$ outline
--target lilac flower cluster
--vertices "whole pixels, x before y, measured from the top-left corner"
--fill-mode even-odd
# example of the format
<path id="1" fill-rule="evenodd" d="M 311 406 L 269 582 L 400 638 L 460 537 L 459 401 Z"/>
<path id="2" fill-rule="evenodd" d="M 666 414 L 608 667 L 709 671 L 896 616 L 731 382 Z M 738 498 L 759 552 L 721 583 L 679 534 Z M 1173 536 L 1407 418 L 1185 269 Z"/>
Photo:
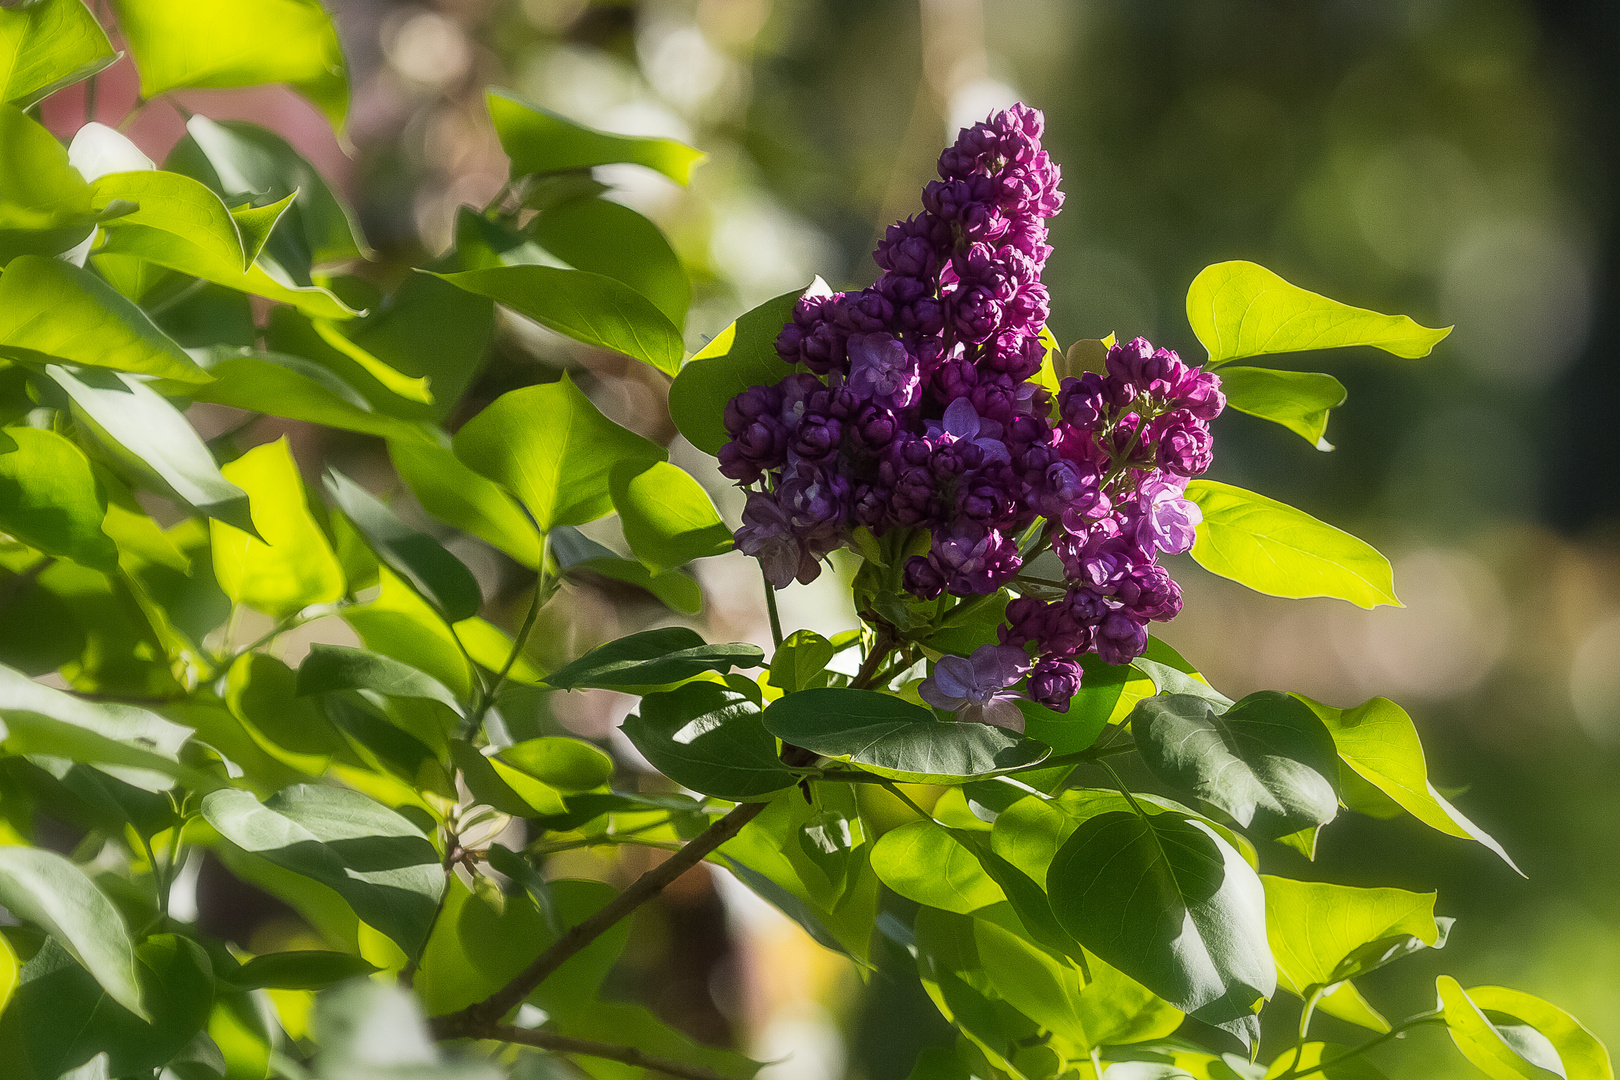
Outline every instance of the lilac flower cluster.
<path id="1" fill-rule="evenodd" d="M 775 385 L 750 388 L 729 402 L 724 418 L 731 440 L 719 453 L 722 472 L 749 490 L 737 546 L 758 559 L 775 587 L 815 579 L 823 558 L 862 525 L 878 537 L 897 529 L 927 530 L 929 550 L 904 566 L 903 587 L 915 597 L 984 595 L 1014 582 L 1025 561 L 1050 544 L 1063 562 L 1067 591 L 1055 602 L 1024 596 L 1010 604 L 994 674 L 1017 681 L 1028 674 L 1030 696 L 1063 710 L 1080 683 L 1079 655 L 1094 650 L 1110 663 L 1127 662 L 1146 646 L 1146 621 L 1171 617 L 1180 607 L 1179 591 L 1156 561 L 1157 551 L 1185 551 L 1198 520 L 1196 507 L 1182 497 L 1187 479 L 1209 467 L 1209 421 L 1224 405 L 1218 379 L 1139 339 L 1108 352 L 1106 373 L 1065 380 L 1056 399 L 1034 381 L 1048 352 L 1042 333 L 1050 303 L 1040 275 L 1050 253 L 1045 223 L 1062 205 L 1058 168 L 1040 146 L 1041 113 L 1018 104 L 964 131 L 939 160 L 939 178 L 925 187 L 922 213 L 891 226 L 873 256 L 883 272 L 874 285 L 858 292 L 803 297 L 775 343 L 779 355 L 801 369 Z M 1015 650 L 1034 663 L 1002 663 Z"/>

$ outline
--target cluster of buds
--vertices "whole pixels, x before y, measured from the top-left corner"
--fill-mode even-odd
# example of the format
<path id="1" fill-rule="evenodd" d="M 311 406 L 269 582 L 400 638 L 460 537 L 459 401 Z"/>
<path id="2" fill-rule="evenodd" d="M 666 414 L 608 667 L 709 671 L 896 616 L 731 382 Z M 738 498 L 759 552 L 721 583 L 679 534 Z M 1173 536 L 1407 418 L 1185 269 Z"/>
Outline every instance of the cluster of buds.
<path id="1" fill-rule="evenodd" d="M 1199 511 L 1182 497 L 1187 479 L 1209 467 L 1209 422 L 1224 405 L 1218 379 L 1139 339 L 1108 351 L 1105 373 L 1065 380 L 1055 401 L 1034 379 L 1047 355 L 1048 294 L 1040 276 L 1051 250 L 1045 223 L 1062 205 L 1058 168 L 1041 147 L 1042 114 L 1020 104 L 964 131 L 939 160 L 940 179 L 925 187 L 922 213 L 891 227 L 873 255 L 883 274 L 862 291 L 802 298 L 775 344 L 780 357 L 797 369 L 776 385 L 751 388 L 730 401 L 724 418 L 731 440 L 720 452 L 721 471 L 749 491 L 737 546 L 760 560 L 768 580 L 778 588 L 816 578 L 823 558 L 863 526 L 879 537 L 893 530 L 927 530 L 929 548 L 904 566 L 903 588 L 917 598 L 984 595 L 1012 585 L 1028 559 L 1049 546 L 1063 562 L 1067 590 L 1059 601 L 1022 596 L 1010 603 L 998 653 L 953 664 L 955 690 L 974 685 L 970 668 L 984 667 L 989 681 L 1028 679 L 1029 696 L 1063 710 L 1080 684 L 1079 656 L 1094 651 L 1113 664 L 1141 654 L 1148 620 L 1171 618 L 1180 608 L 1179 590 L 1156 561 L 1157 552 L 1187 550 Z M 1011 722 L 1010 710 L 979 708 L 1012 683 L 1003 681 L 973 708 L 978 717 Z"/>

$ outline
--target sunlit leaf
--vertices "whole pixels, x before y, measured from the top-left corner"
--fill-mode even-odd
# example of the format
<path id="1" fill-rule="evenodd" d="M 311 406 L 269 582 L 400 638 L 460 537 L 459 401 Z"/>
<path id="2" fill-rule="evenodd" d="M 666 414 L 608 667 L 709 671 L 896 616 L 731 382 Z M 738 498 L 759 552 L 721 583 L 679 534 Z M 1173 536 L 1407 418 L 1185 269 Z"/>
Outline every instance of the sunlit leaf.
<path id="1" fill-rule="evenodd" d="M 449 689 L 431 676 L 392 658 L 350 647 L 315 643 L 298 669 L 297 691 L 300 697 L 349 690 L 368 690 L 390 697 L 404 697 L 438 701 L 457 713 L 463 712 L 463 706 Z"/>
<path id="2" fill-rule="evenodd" d="M 418 425 L 375 410 L 331 371 L 303 358 L 244 350 L 217 350 L 206 371 L 215 380 L 195 388 L 176 388 L 195 401 L 209 402 L 359 433 L 410 442 L 423 442 L 430 438 Z"/>
<path id="3" fill-rule="evenodd" d="M 9 73 L 0 84 L 0 100 L 26 109 L 59 89 L 79 81 L 111 65 L 118 58 L 104 31 L 82 0 L 41 0 L 0 10 L 0 70 Z"/>
<path id="4" fill-rule="evenodd" d="M 1187 497 L 1199 506 L 1203 516 L 1192 551 L 1193 557 L 1203 568 L 1265 594 L 1294 598 L 1325 596 L 1343 599 L 1366 609 L 1382 605 L 1401 606 L 1393 590 L 1392 571 L 1387 559 L 1366 543 L 1284 503 L 1226 484 L 1199 478 L 1188 484 Z"/>
<path id="5" fill-rule="evenodd" d="M 138 977 L 134 945 L 120 913 L 112 902 L 79 867 L 55 852 L 18 846 L 0 846 L 0 904 L 19 919 L 34 923 L 54 936 L 117 1002 L 141 1018 L 149 1019 Z"/>
<path id="6" fill-rule="evenodd" d="M 192 87 L 240 87 L 285 82 L 322 110 L 335 128 L 343 129 L 350 96 L 345 58 L 329 16 L 317 0 L 173 0 L 156 4 L 139 0 L 113 0 L 113 6 L 141 77 L 141 94 L 148 99 L 171 90 Z"/>
<path id="7" fill-rule="evenodd" d="M 542 532 L 560 525 L 582 525 L 611 511 L 609 475 L 620 461 L 664 461 L 666 450 L 608 420 L 565 374 L 559 382 L 528 387 L 504 394 L 458 430 L 454 442 L 456 456 L 478 472 L 498 482 L 520 498 Z"/>
<path id="8" fill-rule="evenodd" d="M 91 198 L 91 189 L 70 165 L 67 152 L 49 131 L 12 105 L 0 102 L 0 268 L 22 253 L 53 256 L 73 248 L 89 236 L 99 216 Z"/>
<path id="9" fill-rule="evenodd" d="M 884 834 L 871 850 L 872 869 L 887 886 L 908 899 L 940 909 L 965 914 L 1005 900 L 1003 892 L 981 866 L 974 854 L 947 829 L 932 821 L 919 820 L 906 823 Z"/>
<path id="10" fill-rule="evenodd" d="M 370 974 L 377 969 L 361 958 L 350 954 L 319 950 L 302 950 L 270 953 L 252 958 L 230 974 L 229 981 L 235 987 L 246 990 L 269 988 L 283 989 L 316 990 L 356 976 Z"/>
<path id="11" fill-rule="evenodd" d="M 834 647 L 828 639 L 811 630 L 798 630 L 786 638 L 771 659 L 769 681 L 785 693 L 826 685 L 826 667 L 836 653 Z"/>
<path id="12" fill-rule="evenodd" d="M 642 698 L 638 712 L 627 716 L 622 726 L 625 735 L 654 766 L 681 785 L 701 793 L 734 800 L 758 798 L 791 786 L 796 778 L 778 758 L 775 739 L 763 726 L 758 698 L 715 682 L 692 682 L 669 692 L 648 694 Z"/>
<path id="13" fill-rule="evenodd" d="M 1557 1056 L 1566 1080 L 1612 1080 L 1613 1072 L 1609 1054 L 1601 1042 L 1572 1016 L 1556 1006 L 1524 992 L 1497 986 L 1481 986 L 1468 989 L 1467 996 L 1493 1021 L 1499 1032 L 1505 1033 L 1510 1026 L 1507 1021 L 1517 1021 L 1532 1028 L 1550 1043 Z"/>
<path id="14" fill-rule="evenodd" d="M 681 567 L 694 559 L 721 554 L 733 548 L 732 531 L 722 522 L 709 495 L 695 479 L 678 467 L 667 462 L 623 461 L 610 472 L 610 495 L 628 543 L 638 559 L 655 574 Z"/>
<path id="15" fill-rule="evenodd" d="M 658 227 L 641 215 L 624 205 L 594 197 L 565 199 L 545 208 L 534 220 L 529 230 L 545 249 L 576 268 L 619 280 L 651 301 L 679 331 L 684 325 L 692 289 L 679 260 Z"/>
<path id="16" fill-rule="evenodd" d="M 390 441 L 389 452 L 396 469 L 424 509 L 442 521 L 483 540 L 533 570 L 541 565 L 542 537 L 516 500 L 493 481 L 469 468 L 447 447 L 413 441 Z"/>
<path id="17" fill-rule="evenodd" d="M 655 574 L 638 560 L 625 558 L 570 527 L 560 527 L 552 532 L 550 551 L 562 574 L 576 577 L 591 574 L 648 591 L 671 608 L 685 614 L 695 614 L 702 609 L 703 597 L 701 588 L 690 574 L 677 570 Z"/>
<path id="18" fill-rule="evenodd" d="M 1344 403 L 1347 392 L 1338 380 L 1328 374 L 1277 370 L 1265 368 L 1231 366 L 1220 370 L 1221 386 L 1230 408 L 1278 423 L 1299 435 L 1319 450 L 1332 450 L 1325 436 L 1330 410 Z"/>
<path id="19" fill-rule="evenodd" d="M 249 792 L 222 789 L 207 796 L 201 804 L 202 816 L 228 841 L 283 868 L 326 885 L 344 897 L 365 922 L 385 934 L 409 954 L 419 947 L 429 930 L 445 878 L 434 846 L 405 818 L 358 792 L 334 787 L 298 785 L 279 792 L 261 805 Z"/>
<path id="20" fill-rule="evenodd" d="M 250 495 L 253 523 L 261 539 L 216 520 L 212 525 L 213 566 L 220 586 L 231 599 L 278 618 L 290 615 L 312 604 L 333 602 L 344 596 L 344 576 L 331 547 L 307 507 L 303 485 L 286 438 L 254 448 L 223 469 L 226 478 L 240 485 Z"/>
<path id="21" fill-rule="evenodd" d="M 790 318 L 803 289 L 772 299 L 739 317 L 683 364 L 669 391 L 670 414 L 680 432 L 699 449 L 714 455 L 730 440 L 723 419 L 726 404 L 736 395 L 755 385 L 775 385 L 794 371 L 775 351 L 774 342 Z"/>
<path id="22" fill-rule="evenodd" d="M 118 554 L 112 540 L 102 530 L 102 521 L 106 513 L 106 500 L 83 453 L 67 439 L 50 431 L 27 428 L 9 428 L 0 433 L 0 531 L 43 552 L 104 570 L 116 566 Z"/>
<path id="23" fill-rule="evenodd" d="M 1293 285 L 1270 271 L 1251 262 L 1235 261 L 1207 266 L 1190 285 L 1185 306 L 1193 331 L 1209 352 L 1211 364 L 1266 354 L 1367 344 L 1405 358 L 1423 357 L 1450 332 L 1450 328 L 1435 330 L 1423 327 L 1404 316 L 1391 316 L 1345 305 Z"/>
<path id="24" fill-rule="evenodd" d="M 539 107 L 524 102 L 503 91 L 491 89 L 486 96 L 499 140 L 510 159 L 513 178 L 586 169 L 599 165 L 619 163 L 639 164 L 663 173 L 680 184 L 688 184 L 693 168 L 705 158 L 703 153 L 671 139 L 614 135 L 585 127 Z"/>
<path id="25" fill-rule="evenodd" d="M 679 370 L 684 351 L 680 331 L 649 299 L 614 278 L 583 270 L 539 265 L 513 265 L 438 275 L 463 290 L 487 297 L 572 339 L 628 355 L 672 376 Z"/>
<path id="26" fill-rule="evenodd" d="M 1550 1046 L 1515 1046 L 1451 976 L 1438 976 L 1436 985 L 1447 1029 L 1455 1045 L 1467 1060 L 1493 1080 L 1545 1080 L 1566 1075 L 1556 1050 Z M 1552 1061 L 1544 1058 L 1543 1050 L 1551 1050 Z"/>
<path id="27" fill-rule="evenodd" d="M 1325 1080 L 1385 1080 L 1385 1076 L 1363 1056 L 1350 1056 L 1350 1048 L 1329 1043 L 1307 1042 L 1298 1048 L 1289 1048 L 1276 1058 L 1264 1074 L 1265 1080 L 1274 1080 L 1295 1075 L 1298 1071 L 1313 1070 L 1308 1075 L 1321 1077 Z"/>
<path id="28" fill-rule="evenodd" d="M 613 772 L 614 764 L 611 757 L 596 747 L 576 739 L 561 737 L 537 737 L 503 748 L 499 753 L 500 760 L 525 774 L 563 791 L 574 792 L 590 791 L 605 783 Z"/>
<path id="29" fill-rule="evenodd" d="M 829 757 L 844 758 L 882 776 L 914 782 L 955 783 L 1035 764 L 1051 752 L 1047 746 L 992 725 L 938 720 L 931 711 L 897 697 L 866 690 L 821 687 L 787 695 L 772 703 L 765 712 L 765 726 L 783 741 Z"/>
<path id="30" fill-rule="evenodd" d="M 1500 845 L 1437 792 L 1428 778 L 1422 745 L 1412 720 L 1400 706 L 1383 697 L 1373 698 L 1351 709 L 1336 709 L 1297 695 L 1308 704 L 1328 728 L 1342 761 L 1354 772 L 1426 825 L 1446 834 L 1479 842 L 1500 857 L 1517 872 L 1522 873 Z"/>

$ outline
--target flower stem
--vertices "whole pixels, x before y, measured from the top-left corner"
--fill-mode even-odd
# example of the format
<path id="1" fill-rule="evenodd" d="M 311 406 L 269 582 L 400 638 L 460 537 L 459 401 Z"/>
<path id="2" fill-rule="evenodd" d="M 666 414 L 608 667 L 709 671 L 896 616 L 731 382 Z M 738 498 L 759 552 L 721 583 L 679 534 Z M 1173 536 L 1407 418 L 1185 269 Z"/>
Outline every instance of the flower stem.
<path id="1" fill-rule="evenodd" d="M 765 575 L 763 565 L 761 565 L 761 576 L 764 586 L 766 603 L 773 643 L 777 649 L 781 649 L 784 637 L 775 594 L 775 588 Z"/>

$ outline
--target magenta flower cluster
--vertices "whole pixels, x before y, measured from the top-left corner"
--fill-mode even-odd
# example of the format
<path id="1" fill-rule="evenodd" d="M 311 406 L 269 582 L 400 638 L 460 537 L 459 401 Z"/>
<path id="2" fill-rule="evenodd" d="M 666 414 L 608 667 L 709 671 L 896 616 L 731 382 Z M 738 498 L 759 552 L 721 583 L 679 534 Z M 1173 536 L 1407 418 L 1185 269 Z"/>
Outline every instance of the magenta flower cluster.
<path id="1" fill-rule="evenodd" d="M 927 529 L 930 549 L 904 566 L 903 588 L 919 598 L 989 594 L 1013 582 L 1028 557 L 1050 545 L 1063 563 L 1067 589 L 1059 601 L 1017 598 L 1009 607 L 994 678 L 1028 679 L 1029 696 L 1063 710 L 1080 684 L 1079 656 L 1094 650 L 1110 663 L 1127 662 L 1146 647 L 1146 623 L 1178 612 L 1180 593 L 1156 559 L 1157 551 L 1186 551 L 1198 520 L 1198 508 L 1183 498 L 1186 480 L 1209 467 L 1209 422 L 1224 405 L 1218 379 L 1139 339 L 1108 351 L 1106 373 L 1065 380 L 1055 401 L 1034 379 L 1048 352 L 1041 335 L 1050 307 L 1041 272 L 1051 251 L 1045 223 L 1063 204 L 1059 170 L 1040 145 L 1044 119 L 1037 110 L 1017 105 L 965 130 L 939 160 L 940 179 L 926 185 L 922 213 L 892 226 L 874 254 L 882 276 L 867 290 L 802 298 L 775 345 L 783 360 L 801 369 L 774 386 L 752 387 L 729 402 L 724 419 L 732 440 L 719 453 L 722 472 L 749 490 L 737 546 L 758 559 L 775 587 L 815 579 L 822 559 L 862 525 L 879 537 L 894 529 Z M 1016 648 L 1030 663 L 1004 663 Z"/>

